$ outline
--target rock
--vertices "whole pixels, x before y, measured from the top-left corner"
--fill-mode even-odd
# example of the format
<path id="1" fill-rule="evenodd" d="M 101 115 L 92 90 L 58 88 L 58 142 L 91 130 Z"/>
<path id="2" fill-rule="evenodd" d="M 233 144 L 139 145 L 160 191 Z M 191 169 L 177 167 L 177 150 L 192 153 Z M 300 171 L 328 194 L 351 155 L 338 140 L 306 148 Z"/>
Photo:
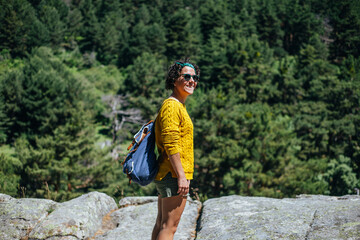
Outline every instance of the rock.
<path id="1" fill-rule="evenodd" d="M 201 202 L 194 201 L 189 198 L 174 239 L 179 240 L 195 239 L 199 240 L 216 239 L 304 239 L 339 239 L 356 240 L 360 239 L 360 196 L 350 196 L 336 197 L 316 195 L 301 195 L 296 198 L 288 199 L 275 199 L 260 197 L 229 196 L 207 200 L 204 205 L 198 229 L 195 228 L 201 207 Z M 157 197 L 130 197 L 122 199 L 119 204 L 122 207 L 118 210 L 115 201 L 110 197 L 102 193 L 93 192 L 67 202 L 61 203 L 43 199 L 16 199 L 4 194 L 0 194 L 0 240 L 39 239 L 60 240 L 76 240 L 80 239 L 115 240 L 150 239 L 157 212 Z"/>
<path id="2" fill-rule="evenodd" d="M 0 193 L 0 204 L 1 202 L 5 202 L 15 199 L 10 196 L 5 194 L 4 194 Z"/>
<path id="3" fill-rule="evenodd" d="M 95 240 L 122 240 L 120 239 L 129 240 L 150 239 L 153 227 L 154 226 L 157 214 L 157 197 L 141 197 L 137 198 L 125 198 L 120 201 L 120 206 L 128 206 L 119 209 L 111 214 L 112 222 L 118 227 L 100 236 L 96 236 Z M 174 238 L 176 240 L 194 239 L 195 235 L 197 219 L 201 208 L 201 204 L 199 201 L 195 201 L 188 198 L 179 226 Z"/>
<path id="4" fill-rule="evenodd" d="M 151 197 L 128 197 L 122 198 L 119 202 L 119 206 L 120 208 L 132 205 L 139 205 L 148 203 L 153 202 L 157 202 L 158 198 L 159 197 L 153 196 L 149 196 Z"/>
<path id="5" fill-rule="evenodd" d="M 50 213 L 60 205 L 54 201 L 43 199 L 30 199 L 32 198 L 16 199 L 1 193 L 0 198 L 0 239 L 21 239 L 26 237 L 31 230 L 35 227 L 37 223 L 41 221 L 47 217 L 49 213 Z"/>
<path id="6" fill-rule="evenodd" d="M 326 205 L 321 203 L 325 201 L 314 201 L 314 205 L 317 203 L 313 221 L 311 225 L 311 228 L 308 233 L 308 239 L 352 239 L 356 240 L 360 239 L 360 197 L 352 196 L 344 196 L 342 197 L 331 197 L 326 201 Z M 316 200 L 316 198 L 312 198 L 312 200 Z"/>
<path id="7" fill-rule="evenodd" d="M 58 239 L 85 239 L 94 235 L 97 230 L 101 227 L 103 217 L 112 210 L 117 209 L 117 206 L 113 198 L 110 197 L 103 193 L 95 192 L 91 192 L 91 193 L 83 195 L 75 199 L 63 203 L 57 208 L 45 219 L 32 230 L 29 235 L 29 239 L 49 239 L 53 240 Z"/>
<path id="8" fill-rule="evenodd" d="M 355 196 L 335 197 L 302 195 L 297 199 L 275 199 L 255 197 L 230 196 L 207 200 L 204 204 L 199 229 L 196 240 L 217 239 L 309 239 L 360 239 L 360 197 Z"/>
<path id="9" fill-rule="evenodd" d="M 174 237 L 175 240 L 191 240 L 195 239 L 196 233 L 197 221 L 199 217 L 202 206 L 202 205 L 200 201 L 192 200 L 189 198 L 183 214 L 180 221 L 177 231 Z"/>

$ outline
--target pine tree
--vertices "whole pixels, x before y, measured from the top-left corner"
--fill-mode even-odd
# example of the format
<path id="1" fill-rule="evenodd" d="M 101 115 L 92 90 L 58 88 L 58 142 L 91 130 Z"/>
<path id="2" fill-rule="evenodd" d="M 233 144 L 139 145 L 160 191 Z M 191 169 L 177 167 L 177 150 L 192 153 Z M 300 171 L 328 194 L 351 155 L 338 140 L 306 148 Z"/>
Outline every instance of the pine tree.
<path id="1" fill-rule="evenodd" d="M 338 159 L 334 159 L 329 162 L 327 171 L 324 175 L 324 177 L 330 185 L 329 190 L 331 191 L 327 192 L 331 195 L 335 195 L 340 196 L 353 193 L 355 187 L 357 187 L 359 180 L 356 175 L 351 166 L 351 162 L 350 158 L 345 157 L 341 154 Z"/>
<path id="2" fill-rule="evenodd" d="M 3 0 L 0 1 L 0 6 L 2 10 L 0 14 L 0 49 L 8 49 L 13 56 L 24 56 L 25 54 L 32 46 L 29 46 L 29 33 L 31 29 L 34 22 L 37 23 L 36 13 L 33 7 L 25 0 L 11 0 L 9 1 Z"/>
<path id="3" fill-rule="evenodd" d="M 99 29 L 96 34 L 94 40 L 96 44 L 96 50 L 98 53 L 98 58 L 102 63 L 107 64 L 112 64 L 116 65 L 119 58 L 123 56 L 125 49 L 128 44 L 127 42 L 129 37 L 127 32 L 128 30 L 128 26 L 124 19 L 121 16 L 119 12 L 115 12 L 112 14 L 107 14 L 105 18 L 103 18 L 99 24 Z"/>
<path id="4" fill-rule="evenodd" d="M 135 61 L 135 59 L 145 53 L 158 54 L 160 57 L 160 54 L 164 53 L 166 45 L 165 31 L 160 25 L 156 23 L 147 25 L 142 21 L 138 22 L 132 29 L 131 35 L 129 43 L 130 47 L 129 48 L 129 56 L 132 61 Z"/>
<path id="5" fill-rule="evenodd" d="M 94 150 L 94 134 L 93 127 L 89 122 L 89 115 L 80 107 L 70 109 L 72 116 L 68 118 L 66 124 L 58 127 L 54 131 L 53 135 L 45 135 L 35 138 L 32 144 L 25 139 L 19 138 L 15 143 L 18 158 L 22 161 L 24 167 L 22 172 L 20 185 L 25 188 L 29 197 L 41 197 L 50 198 L 57 201 L 61 201 L 68 200 L 81 194 L 84 188 L 84 184 L 89 182 L 92 178 L 91 173 L 91 167 L 95 164 L 99 164 L 97 159 L 103 156 L 93 154 Z"/>
<path id="6" fill-rule="evenodd" d="M 274 95 L 269 98 L 269 104 L 278 104 L 283 105 L 281 104 L 288 105 L 286 104 L 292 105 L 302 100 L 304 95 L 304 91 L 302 87 L 302 83 L 301 80 L 297 79 L 295 75 L 297 71 L 297 61 L 295 57 L 291 56 L 286 56 L 277 61 L 273 64 L 276 66 L 278 70 L 275 74 L 271 84 L 277 87 L 277 91 L 274 92 Z M 278 108 L 283 108 L 282 106 Z"/>
<path id="7" fill-rule="evenodd" d="M 259 35 L 259 39 L 263 41 L 268 43 L 270 47 L 278 49 L 282 48 L 282 41 L 284 34 L 283 30 L 281 28 L 281 21 L 277 16 L 277 12 L 276 5 L 274 1 L 266 1 L 261 3 L 259 7 L 259 11 L 257 15 L 257 20 L 256 24 L 257 28 L 257 31 Z"/>
<path id="8" fill-rule="evenodd" d="M 86 0 L 82 0 L 84 1 L 80 1 L 77 7 L 80 11 L 82 15 L 82 20 L 81 24 L 79 23 L 82 27 L 78 29 L 80 30 L 77 36 L 80 36 L 79 40 L 80 40 L 78 44 L 82 51 L 86 52 L 90 52 L 94 50 L 94 48 L 96 45 L 94 40 L 96 35 L 99 30 L 100 26 L 99 27 L 98 17 L 96 16 L 97 10 L 96 1 Z"/>
<path id="9" fill-rule="evenodd" d="M 220 27 L 213 30 L 206 44 L 202 49 L 199 65 L 202 66 L 201 71 L 202 71 L 201 80 L 198 86 L 209 89 L 220 85 L 227 89 L 226 83 L 228 80 L 228 76 L 223 74 L 223 70 L 230 68 L 227 57 L 226 48 L 230 40 L 226 34 L 226 30 L 222 27 Z"/>
<path id="10" fill-rule="evenodd" d="M 358 34 L 360 31 L 360 5 L 358 1 L 354 0 L 348 0 L 344 1 L 329 1 L 329 9 L 328 14 L 330 17 L 330 24 L 333 29 L 331 33 L 331 37 L 334 41 L 330 44 L 331 54 L 331 58 L 340 60 L 343 58 L 352 55 L 356 57 L 360 57 L 360 37 Z"/>
<path id="11" fill-rule="evenodd" d="M 194 61 L 199 53 L 198 49 L 201 41 L 201 34 L 199 26 L 197 26 L 197 16 L 189 10 L 184 9 L 180 9 L 171 16 L 166 24 L 168 32 L 166 36 L 167 40 L 166 49 L 166 56 L 171 60 L 179 59 L 185 56 L 191 57 Z"/>
<path id="12" fill-rule="evenodd" d="M 69 114 L 69 110 L 74 103 L 74 100 L 79 96 L 80 88 L 79 84 L 68 71 L 62 63 L 53 56 L 51 50 L 47 48 L 40 48 L 35 50 L 29 60 L 25 62 L 24 71 L 24 79 L 22 83 L 23 93 L 19 106 L 21 110 L 17 120 L 22 127 L 19 131 L 30 134 L 48 134 L 56 127 L 65 123 L 66 118 Z"/>
<path id="13" fill-rule="evenodd" d="M 46 43 L 52 45 L 50 46 L 57 47 L 62 43 L 63 43 L 66 29 L 65 21 L 64 23 L 61 18 L 62 17 L 59 12 L 54 6 L 48 5 L 42 2 L 38 7 L 37 10 L 38 18 L 43 24 L 46 28 L 48 32 L 49 36 L 49 42 Z M 68 14 L 66 10 L 67 10 L 65 3 L 62 3 L 65 5 L 64 9 L 63 16 L 67 16 Z"/>
<path id="14" fill-rule="evenodd" d="M 6 117 L 5 108 L 5 103 L 4 98 L 2 94 L 2 92 L 3 92 L 1 88 L 3 87 L 0 81 L 0 145 L 6 142 L 7 138 L 7 127 L 9 120 L 7 116 Z"/>
<path id="15" fill-rule="evenodd" d="M 66 19 L 67 25 L 67 30 L 65 34 L 65 39 L 63 39 L 67 42 L 63 45 L 71 49 L 75 48 L 77 46 L 77 42 L 80 42 L 83 38 L 80 34 L 84 23 L 82 14 L 79 8 L 71 8 L 69 9 L 69 13 L 67 16 L 67 21 Z"/>
<path id="16" fill-rule="evenodd" d="M 22 84 L 24 80 L 24 75 L 21 67 L 18 69 L 12 69 L 4 72 L 1 77 L 0 84 L 0 96 L 2 97 L 3 103 L 2 107 L 3 117 L 1 120 L 4 133 L 7 137 L 7 142 L 11 143 L 18 137 L 20 136 L 22 127 L 21 123 L 19 121 L 19 117 L 21 114 L 21 110 L 20 103 L 22 98 L 23 92 L 23 88 Z"/>
<path id="17" fill-rule="evenodd" d="M 5 150 L 4 146 L 0 149 L 2 150 L 0 154 L 0 192 L 6 194 L 16 197 L 19 189 L 18 188 L 20 181 L 20 177 L 19 173 L 21 172 L 22 167 L 22 163 L 17 159 L 13 157 L 8 154 L 4 154 Z"/>
<path id="18" fill-rule="evenodd" d="M 301 48 L 302 44 L 307 44 L 313 35 L 316 34 L 322 33 L 323 29 L 320 23 L 320 19 L 316 17 L 315 13 L 312 12 L 310 6 L 305 3 L 302 3 L 298 0 L 293 0 L 289 1 L 280 1 L 278 6 L 279 8 L 279 18 L 281 21 L 282 28 L 284 32 L 283 45 L 284 49 L 290 54 L 297 54 Z"/>
<path id="19" fill-rule="evenodd" d="M 189 108 L 190 114 L 194 119 L 194 137 L 196 165 L 195 176 L 193 181 L 195 186 L 201 188 L 202 198 L 232 194 L 258 195 L 276 197 L 292 196 L 302 192 L 316 192 L 320 193 L 326 189 L 326 183 L 316 178 L 316 172 L 319 168 L 313 169 L 313 165 L 301 162 L 301 143 L 296 134 L 293 122 L 291 117 L 279 114 L 267 105 L 262 103 L 242 104 L 237 103 L 236 95 L 227 95 L 219 89 L 214 89 L 204 93 L 197 93 Z M 300 171 L 296 166 L 301 166 L 301 174 L 292 170 Z"/>
<path id="20" fill-rule="evenodd" d="M 157 112 L 163 99 L 165 98 L 167 93 L 164 89 L 165 79 L 165 61 L 156 55 L 151 54 L 147 53 L 143 53 L 142 55 L 135 59 L 134 64 L 129 66 L 126 70 L 127 70 L 127 77 L 125 80 L 125 84 L 126 88 L 124 92 L 131 93 L 132 98 L 129 99 L 132 104 L 131 108 L 135 106 L 142 110 L 144 118 L 147 119 L 152 118 Z"/>

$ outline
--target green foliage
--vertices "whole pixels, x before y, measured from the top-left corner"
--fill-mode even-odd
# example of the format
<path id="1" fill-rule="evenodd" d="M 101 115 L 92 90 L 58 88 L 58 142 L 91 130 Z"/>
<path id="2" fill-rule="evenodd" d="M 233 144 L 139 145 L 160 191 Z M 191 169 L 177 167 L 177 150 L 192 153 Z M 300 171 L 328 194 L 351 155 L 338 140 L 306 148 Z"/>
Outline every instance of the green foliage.
<path id="1" fill-rule="evenodd" d="M 42 26 L 46 26 L 45 33 L 48 37 L 47 43 L 48 42 L 50 42 L 52 46 L 58 46 L 64 40 L 63 37 L 66 27 L 65 23 L 62 21 L 60 13 L 56 7 L 51 4 L 47 4 L 43 0 L 40 5 L 37 8 L 38 17 L 39 21 L 44 25 Z M 58 8 L 63 7 L 64 11 L 63 15 L 67 16 L 67 9 L 65 3 L 60 3 L 58 4 L 62 6 L 57 6 Z M 36 46 L 42 45 L 44 44 L 39 44 Z M 55 2 L 57 1 L 52 1 Z"/>
<path id="2" fill-rule="evenodd" d="M 200 29 L 198 25 L 199 17 L 190 11 L 186 9 L 180 9 L 171 16 L 166 24 L 167 24 L 168 33 L 167 34 L 167 46 L 166 55 L 169 59 L 173 60 L 182 58 L 184 56 L 197 56 L 199 52 L 199 45 L 201 42 L 200 33 Z"/>
<path id="3" fill-rule="evenodd" d="M 22 82 L 24 81 L 24 76 L 22 71 L 22 67 L 12 69 L 8 71 L 6 69 L 2 75 L 1 73 L 0 88 L 0 100 L 2 100 L 1 109 L 2 112 L 0 120 L 2 129 L 2 141 L 14 141 L 14 138 L 18 137 L 18 133 L 16 130 L 20 128 L 18 121 L 18 117 L 21 113 L 21 109 L 19 105 L 20 100 L 23 92 Z"/>
<path id="4" fill-rule="evenodd" d="M 282 40 L 284 36 L 284 32 L 281 28 L 281 20 L 277 17 L 276 4 L 274 1 L 264 1 L 259 4 L 259 11 L 257 15 L 257 19 L 256 23 L 258 32 L 260 36 L 260 40 L 264 41 L 268 43 L 270 47 L 274 47 L 279 51 L 283 45 Z"/>
<path id="5" fill-rule="evenodd" d="M 353 193 L 355 187 L 358 186 L 359 182 L 356 176 L 351 167 L 351 162 L 350 158 L 345 157 L 341 154 L 338 159 L 333 159 L 329 162 L 328 166 L 327 171 L 324 175 L 324 177 L 330 185 L 329 190 L 330 190 L 329 194 L 334 195 L 340 195 L 349 194 Z"/>
<path id="6" fill-rule="evenodd" d="M 127 32 L 128 30 L 128 25 L 125 20 L 125 19 L 121 17 L 121 12 L 114 11 L 105 16 L 103 20 L 99 24 L 98 30 L 94 38 L 96 42 L 98 55 L 98 59 L 104 63 L 109 64 L 117 64 L 119 56 L 124 54 L 126 43 L 129 37 Z"/>
<path id="7" fill-rule="evenodd" d="M 283 25 L 282 27 L 284 34 L 283 46 L 286 51 L 291 54 L 297 54 L 300 49 L 302 45 L 308 43 L 308 42 L 314 34 L 321 33 L 323 29 L 319 18 L 316 17 L 316 13 L 312 12 L 309 5 L 298 0 L 293 0 L 289 1 L 280 1 L 279 5 L 279 10 L 278 14 L 281 21 Z"/>
<path id="8" fill-rule="evenodd" d="M 81 48 L 82 51 L 92 51 L 95 44 L 95 38 L 96 34 L 99 30 L 100 26 L 99 25 L 99 21 L 96 16 L 96 6 L 94 6 L 93 1 L 89 0 L 86 0 L 82 1 L 78 1 L 79 5 L 75 7 L 81 12 L 81 17 L 78 15 L 75 17 L 81 21 L 78 23 L 78 27 L 75 27 L 76 30 L 78 30 L 78 34 L 74 35 L 79 39 L 78 43 Z"/>
<path id="9" fill-rule="evenodd" d="M 226 3 L 222 0 L 219 5 L 216 1 L 212 0 L 210 1 L 206 1 L 206 4 L 202 4 L 199 10 L 200 14 L 201 27 L 202 33 L 204 37 L 204 40 L 206 43 L 209 38 L 212 31 L 223 26 L 224 26 L 226 18 L 227 11 L 226 7 Z"/>
<path id="10" fill-rule="evenodd" d="M 125 81 L 125 91 L 120 93 L 124 94 L 125 93 L 131 94 L 132 98 L 130 100 L 131 103 L 142 111 L 145 118 L 152 118 L 156 114 L 160 107 L 162 101 L 166 95 L 166 91 L 164 90 L 165 82 L 165 65 L 164 60 L 157 55 L 147 53 L 143 53 L 142 55 L 135 59 L 134 64 L 129 66 L 126 70 L 127 74 Z"/>
<path id="11" fill-rule="evenodd" d="M 0 14 L 0 49 L 8 49 L 14 55 L 24 55 L 27 50 L 28 52 L 28 47 L 29 36 L 32 29 L 32 25 L 35 29 L 39 29 L 41 24 L 36 20 L 35 11 L 28 1 L 24 0 L 10 0 L 12 1 L 1 0 L 0 5 L 2 10 Z"/>
<path id="12" fill-rule="evenodd" d="M 24 56 L 27 52 L 31 52 L 32 47 L 47 46 L 58 47 L 63 42 L 66 25 L 65 18 L 69 12 L 64 2 L 54 1 L 41 1 L 41 3 L 34 8 L 28 1 L 18 0 L 12 0 L 10 1 L 1 1 L 0 5 L 3 10 L 0 15 L 0 49 L 10 49 L 12 56 Z"/>
<path id="13" fill-rule="evenodd" d="M 165 50 L 166 44 L 165 30 L 164 26 L 156 22 L 152 21 L 149 11 L 146 5 L 142 4 L 136 14 L 137 18 L 137 22 L 132 28 L 131 37 L 129 40 L 129 51 L 130 57 L 134 59 L 146 52 L 156 54 L 163 54 Z"/>
<path id="14" fill-rule="evenodd" d="M 5 98 L 5 112 L 11 120 L 12 124 L 9 128 L 9 136 L 13 137 L 20 136 L 23 132 L 30 136 L 35 134 L 50 134 L 51 130 L 64 123 L 77 99 L 81 96 L 81 87 L 78 81 L 73 77 L 62 63 L 58 59 L 54 57 L 50 49 L 42 47 L 34 50 L 29 59 L 25 61 L 23 68 L 19 70 L 9 71 L 4 75 L 2 93 Z"/>
<path id="15" fill-rule="evenodd" d="M 0 106 L 0 144 L 5 143 L 7 139 L 7 133 L 6 135 L 7 129 L 7 125 L 9 120 L 6 115 L 4 111 L 5 106 L 6 105 L 2 104 Z M 5 102 L 2 95 L 0 95 L 0 102 L 3 103 Z"/>
<path id="16" fill-rule="evenodd" d="M 196 97 L 198 98 L 192 113 L 196 119 L 194 123 L 195 139 L 195 154 L 197 161 L 197 170 L 194 180 L 195 184 L 201 189 L 201 193 L 208 197 L 232 194 L 258 195 L 274 197 L 283 197 L 304 192 L 320 193 L 324 189 L 324 183 L 316 177 L 316 172 L 324 170 L 318 167 L 314 171 L 313 164 L 303 161 L 298 157 L 301 152 L 301 142 L 296 137 L 295 128 L 291 118 L 274 112 L 270 107 L 262 104 L 235 104 L 236 99 L 215 89 L 205 94 Z"/>
<path id="17" fill-rule="evenodd" d="M 342 58 L 351 55 L 358 57 L 360 56 L 360 36 L 356 33 L 360 31 L 360 5 L 358 1 L 354 0 L 346 0 L 344 1 L 328 1 L 330 9 L 328 13 L 330 17 L 330 23 L 333 27 L 333 30 L 331 34 L 331 37 L 334 41 L 331 46 L 332 58 Z"/>
<path id="18" fill-rule="evenodd" d="M 1 154 L 0 155 L 0 192 L 8 194 L 12 196 L 17 196 L 19 184 L 20 184 L 20 176 L 19 174 L 22 169 L 22 164 L 18 159 L 14 157 L 14 153 L 12 149 L 5 145 L 5 146 L 0 147 Z"/>

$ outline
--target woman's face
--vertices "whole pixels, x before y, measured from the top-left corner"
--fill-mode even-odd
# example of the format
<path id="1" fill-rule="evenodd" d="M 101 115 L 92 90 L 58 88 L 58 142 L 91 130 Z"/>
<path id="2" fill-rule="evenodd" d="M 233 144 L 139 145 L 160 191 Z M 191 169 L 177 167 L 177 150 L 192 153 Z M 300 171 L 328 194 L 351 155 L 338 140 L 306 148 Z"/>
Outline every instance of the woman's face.
<path id="1" fill-rule="evenodd" d="M 195 89 L 197 85 L 197 81 L 196 83 L 192 77 L 189 81 L 186 81 L 183 74 L 186 74 L 195 75 L 195 71 L 193 68 L 186 66 L 182 68 L 182 69 L 180 77 L 175 81 L 174 85 L 174 91 L 176 91 L 180 93 L 181 95 L 185 95 L 187 96 L 193 94 L 193 92 Z"/>

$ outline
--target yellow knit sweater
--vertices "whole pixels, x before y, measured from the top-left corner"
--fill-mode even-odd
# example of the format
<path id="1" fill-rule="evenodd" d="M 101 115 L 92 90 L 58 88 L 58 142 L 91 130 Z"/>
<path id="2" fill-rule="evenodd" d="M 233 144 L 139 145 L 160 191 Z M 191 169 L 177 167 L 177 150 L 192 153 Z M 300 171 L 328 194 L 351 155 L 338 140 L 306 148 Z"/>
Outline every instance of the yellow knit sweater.
<path id="1" fill-rule="evenodd" d="M 193 138 L 193 124 L 186 110 L 185 105 L 174 99 L 168 98 L 163 103 L 155 122 L 155 136 L 157 147 L 160 153 L 159 164 L 159 170 L 155 179 L 160 180 L 165 177 L 168 172 L 171 172 L 173 177 L 176 178 L 176 174 L 172 166 L 168 156 L 180 153 L 181 162 L 185 173 L 186 179 L 190 180 L 193 179 L 194 165 Z"/>

